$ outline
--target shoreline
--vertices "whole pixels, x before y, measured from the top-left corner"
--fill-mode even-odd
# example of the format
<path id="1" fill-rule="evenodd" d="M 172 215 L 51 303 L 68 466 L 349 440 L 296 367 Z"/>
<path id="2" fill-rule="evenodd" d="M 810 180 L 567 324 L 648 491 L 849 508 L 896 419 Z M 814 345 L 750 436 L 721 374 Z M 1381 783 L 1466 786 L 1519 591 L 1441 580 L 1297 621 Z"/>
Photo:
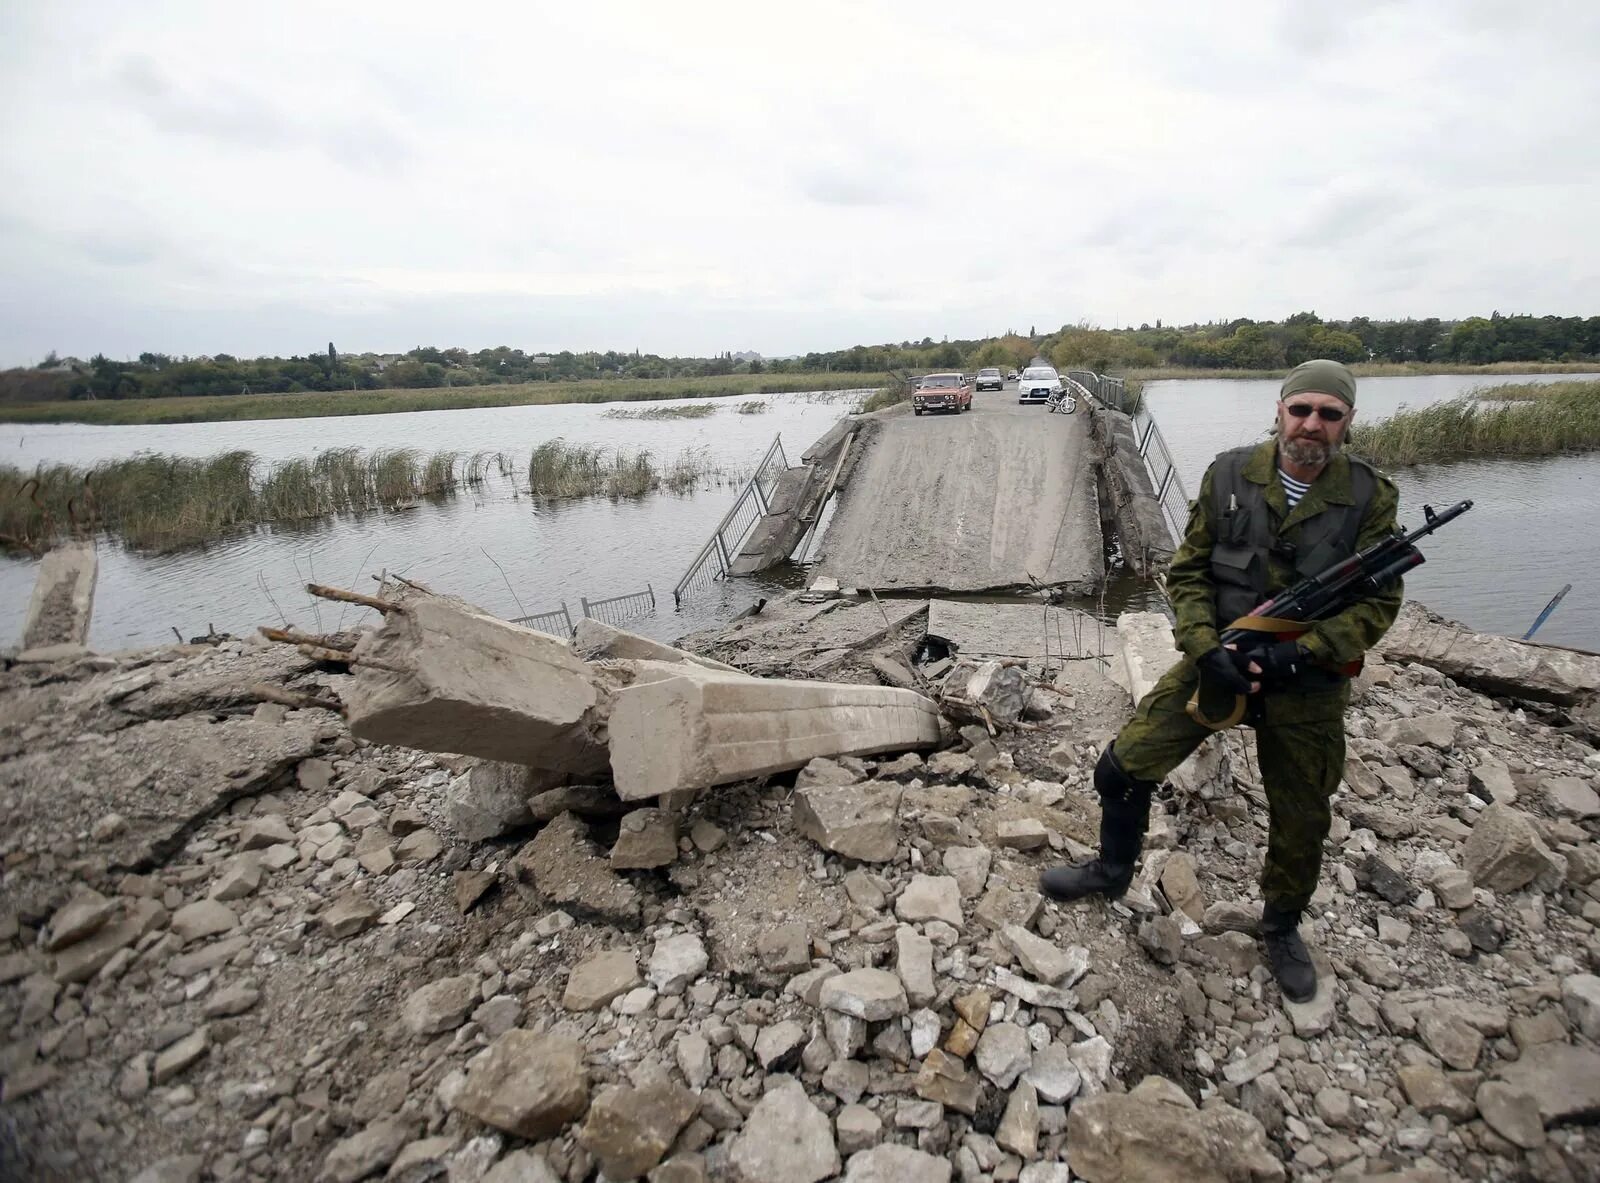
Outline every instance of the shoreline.
<path id="1" fill-rule="evenodd" d="M 557 404 L 634 402 L 866 389 L 882 386 L 890 376 L 879 373 L 809 373 L 797 374 L 731 375 L 692 379 L 607 379 L 509 385 L 431 388 L 400 388 L 333 393 L 325 392 L 24 403 L 0 405 L 0 423 L 77 423 L 116 426 L 311 418 Z"/>

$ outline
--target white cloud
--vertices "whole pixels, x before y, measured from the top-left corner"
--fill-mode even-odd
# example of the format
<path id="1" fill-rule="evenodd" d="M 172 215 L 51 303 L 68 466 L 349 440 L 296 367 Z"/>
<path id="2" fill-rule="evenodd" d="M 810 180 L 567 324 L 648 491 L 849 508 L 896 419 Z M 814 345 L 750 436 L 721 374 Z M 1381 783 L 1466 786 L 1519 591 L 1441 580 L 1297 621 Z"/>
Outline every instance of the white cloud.
<path id="1" fill-rule="evenodd" d="M 431 4 L 128 5 L 70 1 L 0 10 L 0 364 L 61 352 L 299 352 L 332 338 L 346 350 L 440 344 L 786 353 L 877 340 L 997 332 L 1009 326 L 1280 316 L 1308 307 L 1327 315 L 1463 315 L 1492 309 L 1591 314 L 1596 290 L 1600 12 L 1590 5 L 1373 1 L 1323 10 L 1285 0 L 1193 6 L 821 2 L 782 9 L 737 3 Z"/>

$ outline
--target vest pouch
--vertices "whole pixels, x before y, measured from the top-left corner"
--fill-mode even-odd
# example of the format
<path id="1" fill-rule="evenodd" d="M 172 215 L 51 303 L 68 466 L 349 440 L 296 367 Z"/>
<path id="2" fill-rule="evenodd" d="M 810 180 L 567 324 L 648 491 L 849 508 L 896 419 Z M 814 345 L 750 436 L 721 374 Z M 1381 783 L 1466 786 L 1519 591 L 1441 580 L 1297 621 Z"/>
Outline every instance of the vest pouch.
<path id="1" fill-rule="evenodd" d="M 1294 566 L 1296 573 L 1302 577 L 1318 574 L 1338 562 L 1350 557 L 1353 552 L 1350 548 L 1342 544 L 1343 539 L 1335 537 L 1323 539 L 1302 556 L 1297 556 Z"/>
<path id="2" fill-rule="evenodd" d="M 1211 555 L 1211 566 L 1213 574 L 1219 581 L 1238 587 L 1248 588 L 1253 592 L 1264 592 L 1266 584 L 1265 557 L 1258 548 L 1217 543 L 1213 545 Z"/>

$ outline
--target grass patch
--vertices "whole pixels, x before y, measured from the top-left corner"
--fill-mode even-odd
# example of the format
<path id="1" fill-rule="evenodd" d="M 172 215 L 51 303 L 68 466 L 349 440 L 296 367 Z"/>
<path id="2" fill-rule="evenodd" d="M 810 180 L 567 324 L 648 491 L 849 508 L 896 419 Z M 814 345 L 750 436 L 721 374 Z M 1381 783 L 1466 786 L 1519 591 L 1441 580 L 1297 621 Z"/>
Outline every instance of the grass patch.
<path id="1" fill-rule="evenodd" d="M 611 408 L 602 413 L 602 417 L 614 419 L 669 420 L 686 419 L 699 419 L 709 417 L 716 413 L 718 407 L 709 403 L 697 403 L 671 406 L 657 406 L 637 408 Z"/>
<path id="2" fill-rule="evenodd" d="M 540 444 L 531 453 L 528 471 L 529 487 L 534 496 L 552 498 L 604 496 L 614 499 L 632 498 L 663 490 L 678 493 L 692 492 L 703 481 L 726 475 L 714 466 L 703 451 L 687 450 L 665 466 L 658 465 L 650 451 L 611 450 L 597 445 L 570 444 L 559 439 Z"/>
<path id="3" fill-rule="evenodd" d="M 857 413 L 864 414 L 883 410 L 904 402 L 909 401 L 916 384 L 908 375 L 893 374 L 886 385 L 882 386 L 864 400 L 857 409 Z"/>
<path id="4" fill-rule="evenodd" d="M 794 374 L 730 375 L 685 379 L 609 379 L 505 385 L 344 392 L 23 403 L 0 405 L 0 422 L 79 422 L 110 425 L 244 420 L 396 413 L 415 411 L 577 403 L 626 402 L 862 389 L 879 385 L 886 375 L 848 372 Z"/>
<path id="5" fill-rule="evenodd" d="M 750 400 L 738 404 L 737 413 L 743 415 L 764 414 L 771 408 L 766 400 Z"/>
<path id="6" fill-rule="evenodd" d="M 1401 466 L 1457 460 L 1502 457 L 1536 457 L 1600 449 L 1600 380 L 1492 388 L 1517 390 L 1516 396 L 1484 401 L 1484 391 L 1414 409 L 1403 409 L 1388 418 L 1368 424 L 1358 421 L 1352 425 L 1348 441 L 1349 449 L 1381 466 Z"/>

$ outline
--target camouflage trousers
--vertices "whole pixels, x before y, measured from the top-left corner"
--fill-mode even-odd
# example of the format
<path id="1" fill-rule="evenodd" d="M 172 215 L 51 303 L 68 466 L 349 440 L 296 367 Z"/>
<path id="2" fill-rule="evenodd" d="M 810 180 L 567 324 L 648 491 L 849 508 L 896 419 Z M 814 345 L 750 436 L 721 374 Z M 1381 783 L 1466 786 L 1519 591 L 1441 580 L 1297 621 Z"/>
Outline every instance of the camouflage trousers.
<path id="1" fill-rule="evenodd" d="M 1346 747 L 1343 718 L 1349 697 L 1348 682 L 1313 692 L 1280 691 L 1252 696 L 1246 721 L 1255 730 L 1257 754 L 1269 812 L 1269 840 L 1261 882 L 1264 901 L 1282 910 L 1298 912 L 1306 907 L 1319 879 L 1323 845 L 1331 825 L 1330 799 L 1342 779 Z M 1197 684 L 1194 663 L 1186 658 L 1167 672 L 1138 705 L 1134 717 L 1115 738 L 1115 756 L 1131 777 L 1156 782 L 1166 779 L 1212 732 L 1192 720 L 1184 709 Z"/>

